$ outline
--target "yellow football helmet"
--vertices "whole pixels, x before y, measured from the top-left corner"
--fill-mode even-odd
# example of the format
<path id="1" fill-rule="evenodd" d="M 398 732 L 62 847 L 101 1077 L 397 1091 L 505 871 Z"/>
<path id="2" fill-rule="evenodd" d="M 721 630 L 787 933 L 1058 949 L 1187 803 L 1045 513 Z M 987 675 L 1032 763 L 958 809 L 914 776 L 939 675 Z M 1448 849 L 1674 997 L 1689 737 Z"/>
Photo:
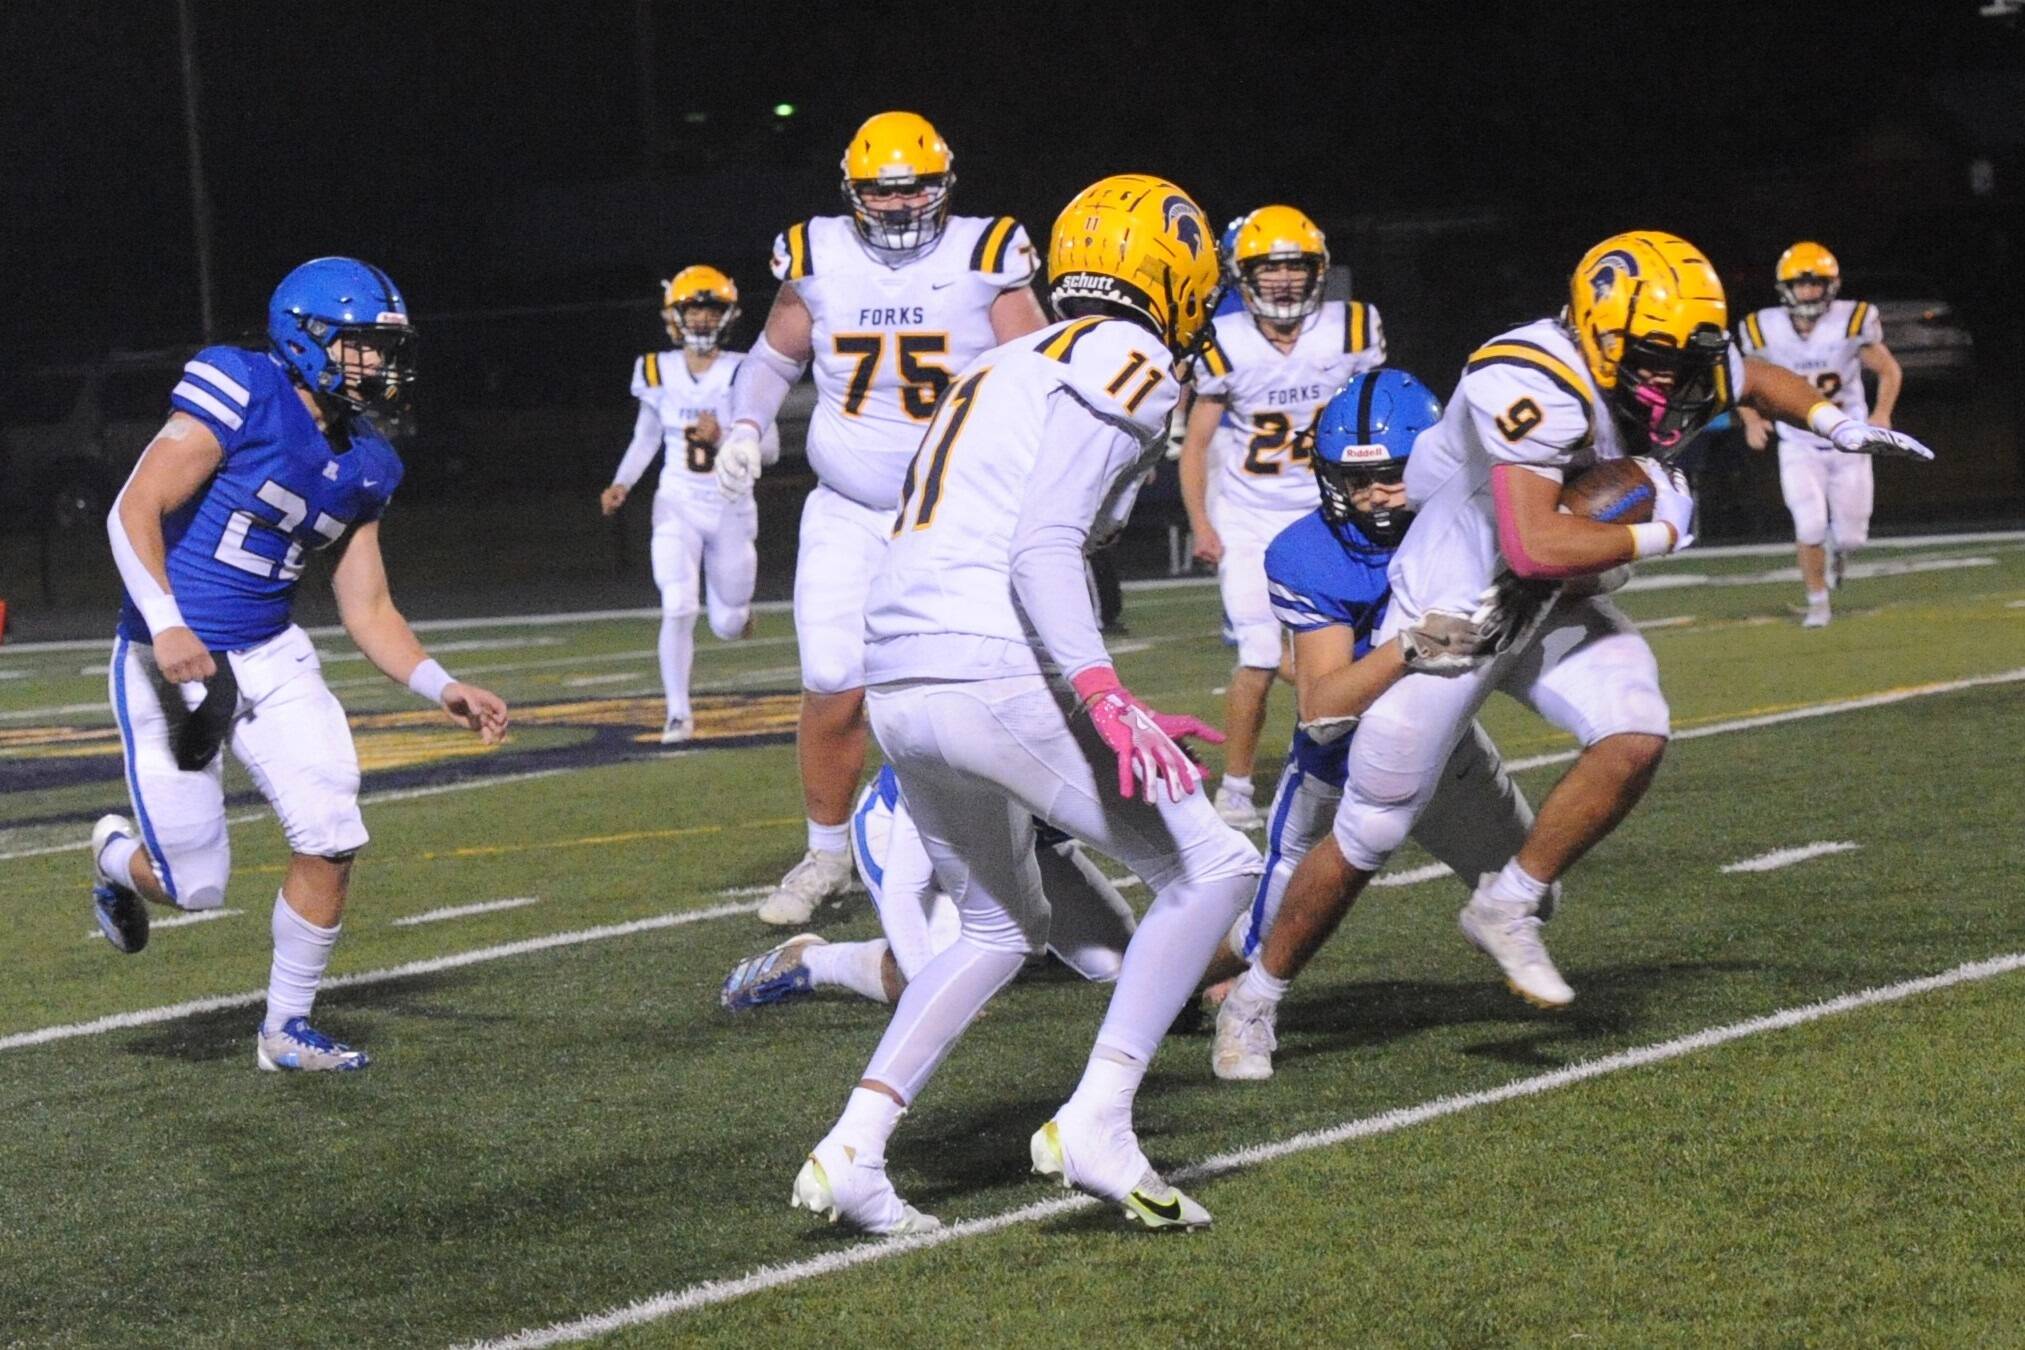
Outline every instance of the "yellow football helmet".
<path id="1" fill-rule="evenodd" d="M 710 266 L 691 265 L 664 284 L 662 317 L 670 337 L 680 346 L 698 354 L 708 354 L 714 351 L 739 312 L 737 288 L 729 276 Z"/>
<path id="2" fill-rule="evenodd" d="M 1796 317 L 1809 320 L 1817 319 L 1837 296 L 1840 286 L 1840 270 L 1838 261 L 1824 246 L 1811 241 L 1802 241 L 1786 249 L 1777 262 L 1775 284 L 1783 305 Z M 1795 293 L 1796 284 L 1819 283 L 1823 289 L 1817 299 L 1800 300 Z"/>
<path id="3" fill-rule="evenodd" d="M 1716 413 L 1728 351 L 1727 306 L 1720 278 L 1701 252 L 1679 236 L 1657 231 L 1634 231 L 1613 236 L 1590 249 L 1575 269 L 1565 318 L 1599 388 L 1604 391 L 1637 452 L 1667 456 L 1679 450 Z"/>
<path id="4" fill-rule="evenodd" d="M 1259 208 L 1241 219 L 1228 262 L 1245 306 L 1255 317 L 1281 323 L 1296 322 L 1313 313 L 1322 302 L 1329 257 L 1323 232 L 1305 214 L 1290 206 L 1271 205 Z M 1271 265 L 1292 265 L 1300 268 L 1306 275 L 1295 281 L 1280 279 L 1262 285 L 1257 274 Z"/>
<path id="5" fill-rule="evenodd" d="M 874 115 L 857 130 L 842 157 L 842 191 L 865 245 L 888 255 L 909 255 L 927 249 L 939 238 L 947 219 L 955 180 L 952 152 L 934 127 L 917 113 L 894 111 Z"/>
<path id="6" fill-rule="evenodd" d="M 1178 358 L 1191 354 L 1207 330 L 1220 290 L 1220 265 L 1211 228 L 1196 202 L 1175 184 L 1151 175 L 1124 174 L 1108 176 L 1077 194 L 1054 221 L 1049 248 L 1050 302 L 1063 318 L 1086 312 L 1126 312 L 1147 322 Z"/>

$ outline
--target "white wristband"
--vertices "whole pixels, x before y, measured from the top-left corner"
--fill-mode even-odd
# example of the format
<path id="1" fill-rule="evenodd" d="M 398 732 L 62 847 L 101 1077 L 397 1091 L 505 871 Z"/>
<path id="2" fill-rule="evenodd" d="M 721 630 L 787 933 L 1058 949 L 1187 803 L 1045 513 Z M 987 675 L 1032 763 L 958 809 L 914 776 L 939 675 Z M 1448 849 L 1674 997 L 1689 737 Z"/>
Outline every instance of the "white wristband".
<path id="1" fill-rule="evenodd" d="M 1633 559 L 1644 559 L 1669 553 L 1674 546 L 1676 536 L 1672 527 L 1664 522 L 1649 522 L 1626 527 L 1633 537 Z"/>
<path id="2" fill-rule="evenodd" d="M 425 658 L 414 670 L 408 680 L 409 689 L 422 698 L 433 703 L 440 703 L 445 689 L 455 681 L 434 658 Z"/>
<path id="3" fill-rule="evenodd" d="M 188 627 L 173 595 L 165 593 L 158 596 L 137 600 L 136 605 L 151 635 L 158 634 L 170 628 Z"/>
<path id="4" fill-rule="evenodd" d="M 1834 430 L 1852 419 L 1830 401 L 1822 400 L 1810 407 L 1807 418 L 1808 426 L 1818 435 L 1824 438 L 1831 438 Z"/>

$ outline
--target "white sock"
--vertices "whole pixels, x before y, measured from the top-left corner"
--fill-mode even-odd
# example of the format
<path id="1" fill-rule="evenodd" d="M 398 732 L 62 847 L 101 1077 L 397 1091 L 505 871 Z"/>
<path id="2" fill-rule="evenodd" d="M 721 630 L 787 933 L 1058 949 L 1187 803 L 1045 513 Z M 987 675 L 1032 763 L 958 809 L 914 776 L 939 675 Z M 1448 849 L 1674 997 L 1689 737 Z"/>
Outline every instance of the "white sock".
<path id="1" fill-rule="evenodd" d="M 669 721 L 686 718 L 691 715 L 689 690 L 695 645 L 694 630 L 694 614 L 682 615 L 663 613 L 658 644 L 659 663 Z"/>
<path id="2" fill-rule="evenodd" d="M 1514 857 L 1491 881 L 1478 892 L 1485 900 L 1506 908 L 1529 914 L 1537 912 L 1547 893 L 1549 883 L 1535 879 L 1522 869 Z"/>
<path id="3" fill-rule="evenodd" d="M 872 941 L 810 945 L 802 951 L 802 962 L 809 969 L 812 988 L 844 988 L 874 1002 L 887 1003 L 882 967 L 888 950 L 888 942 L 881 939 Z"/>
<path id="4" fill-rule="evenodd" d="M 1825 590 L 1807 592 L 1807 601 L 1810 606 L 1821 606 L 1829 603 L 1829 591 Z"/>
<path id="5" fill-rule="evenodd" d="M 289 1018 L 309 1015 L 322 977 L 341 930 L 341 924 L 325 928 L 314 925 L 297 913 L 278 892 L 271 922 L 274 945 L 266 1014 L 262 1026 L 263 1032 L 276 1033 Z"/>
<path id="6" fill-rule="evenodd" d="M 1242 976 L 1228 997 L 1276 1004 L 1284 998 L 1290 986 L 1290 980 L 1275 977 L 1265 970 L 1262 961 L 1255 960 Z"/>
<path id="7" fill-rule="evenodd" d="M 907 1110 L 886 1094 L 855 1086 L 842 1114 L 830 1132 L 829 1137 L 854 1150 L 863 1161 L 883 1160 L 886 1143 Z"/>
<path id="8" fill-rule="evenodd" d="M 811 818 L 807 820 L 808 849 L 820 852 L 842 852 L 848 849 L 849 828 L 847 823 L 832 825 L 822 824 Z"/>
<path id="9" fill-rule="evenodd" d="M 1137 1091 L 1148 1069 L 1148 1064 L 1100 1044 L 1093 1052 L 1078 1085 L 1064 1109 L 1085 1112 L 1100 1120 L 1121 1117 L 1129 1124 Z"/>
<path id="10" fill-rule="evenodd" d="M 130 836 L 116 835 L 107 844 L 98 857 L 98 864 L 102 871 L 121 885 L 133 886 L 131 863 L 134 856 L 140 849 L 140 841 Z"/>
<path id="11" fill-rule="evenodd" d="M 914 1101 L 940 1063 L 984 1005 L 1020 971 L 1024 958 L 1020 953 L 981 946 L 961 936 L 909 981 L 898 1002 L 892 1019 L 863 1075 L 895 1089 L 909 1102 Z"/>
<path id="12" fill-rule="evenodd" d="M 1247 798 L 1252 798 L 1254 790 L 1253 778 L 1249 775 L 1234 775 L 1227 773 L 1221 779 L 1222 790 Z"/>
<path id="13" fill-rule="evenodd" d="M 1150 1063 L 1163 1037 L 1186 1002 L 1194 996 L 1196 985 L 1236 916 L 1250 900 L 1257 876 L 1241 874 L 1212 880 L 1172 882 L 1158 893 L 1126 947 L 1117 983 L 1095 1043 L 1135 1062 Z"/>

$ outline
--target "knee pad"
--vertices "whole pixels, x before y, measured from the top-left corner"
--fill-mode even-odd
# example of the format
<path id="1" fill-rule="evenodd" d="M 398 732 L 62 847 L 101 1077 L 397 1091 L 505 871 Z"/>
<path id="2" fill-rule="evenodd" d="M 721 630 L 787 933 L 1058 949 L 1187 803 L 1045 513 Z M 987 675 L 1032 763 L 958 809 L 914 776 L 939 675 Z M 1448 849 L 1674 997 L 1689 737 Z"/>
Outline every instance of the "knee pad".
<path id="1" fill-rule="evenodd" d="M 1379 801 L 1360 791 L 1353 782 L 1340 803 L 1332 830 L 1339 848 L 1350 865 L 1364 872 L 1377 872 L 1407 838 L 1415 817 L 1414 804 L 1409 801 Z"/>
<path id="2" fill-rule="evenodd" d="M 693 620 L 698 611 L 698 602 L 694 594 L 686 595 L 681 587 L 662 587 L 661 592 L 661 611 L 663 619 Z"/>
<path id="3" fill-rule="evenodd" d="M 750 607 L 740 607 L 733 610 L 723 611 L 712 609 L 709 616 L 709 624 L 714 635 L 721 640 L 730 641 L 740 638 L 751 617 Z"/>
<path id="4" fill-rule="evenodd" d="M 798 634 L 800 645 L 801 682 L 804 688 L 817 693 L 834 694 L 864 687 L 863 641 L 850 641 L 831 629 L 818 629 L 805 634 Z"/>
<path id="5" fill-rule="evenodd" d="M 1796 543 L 1805 546 L 1819 547 L 1825 542 L 1828 532 L 1828 518 L 1825 503 L 1812 503 L 1805 505 L 1788 504 L 1792 516 Z"/>
<path id="6" fill-rule="evenodd" d="M 1839 519 L 1834 522 L 1833 535 L 1837 551 L 1845 554 L 1853 552 L 1865 545 L 1868 539 L 1868 518 L 1860 520 L 1851 520 L 1847 521 Z"/>

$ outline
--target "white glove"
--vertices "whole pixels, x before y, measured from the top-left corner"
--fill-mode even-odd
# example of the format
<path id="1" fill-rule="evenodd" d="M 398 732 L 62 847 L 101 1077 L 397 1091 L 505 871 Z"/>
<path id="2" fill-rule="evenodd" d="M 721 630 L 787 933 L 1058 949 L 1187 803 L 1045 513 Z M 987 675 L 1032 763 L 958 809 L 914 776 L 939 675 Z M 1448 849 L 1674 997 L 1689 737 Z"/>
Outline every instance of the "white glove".
<path id="1" fill-rule="evenodd" d="M 750 491 L 761 471 L 762 455 L 759 432 L 748 422 L 741 421 L 733 424 L 716 451 L 715 470 L 721 492 L 728 498 L 736 498 Z"/>
<path id="2" fill-rule="evenodd" d="M 1664 465 L 1651 457 L 1636 457 L 1634 461 L 1645 471 L 1655 487 L 1654 522 L 1672 525 L 1676 541 L 1667 552 L 1676 553 L 1686 549 L 1693 541 L 1692 526 L 1695 502 L 1684 475 L 1679 469 Z"/>
<path id="3" fill-rule="evenodd" d="M 1827 436 L 1837 450 L 1845 453 L 1908 458 L 1921 462 L 1931 462 L 1934 458 L 1933 451 L 1915 438 L 1893 430 L 1869 424 L 1854 418 L 1847 418 L 1831 429 Z"/>
<path id="4" fill-rule="evenodd" d="M 1451 677 L 1475 669 L 1491 656 L 1497 634 L 1485 632 L 1470 616 L 1444 610 L 1430 610 L 1411 626 L 1399 633 L 1402 656 L 1409 670 Z"/>

